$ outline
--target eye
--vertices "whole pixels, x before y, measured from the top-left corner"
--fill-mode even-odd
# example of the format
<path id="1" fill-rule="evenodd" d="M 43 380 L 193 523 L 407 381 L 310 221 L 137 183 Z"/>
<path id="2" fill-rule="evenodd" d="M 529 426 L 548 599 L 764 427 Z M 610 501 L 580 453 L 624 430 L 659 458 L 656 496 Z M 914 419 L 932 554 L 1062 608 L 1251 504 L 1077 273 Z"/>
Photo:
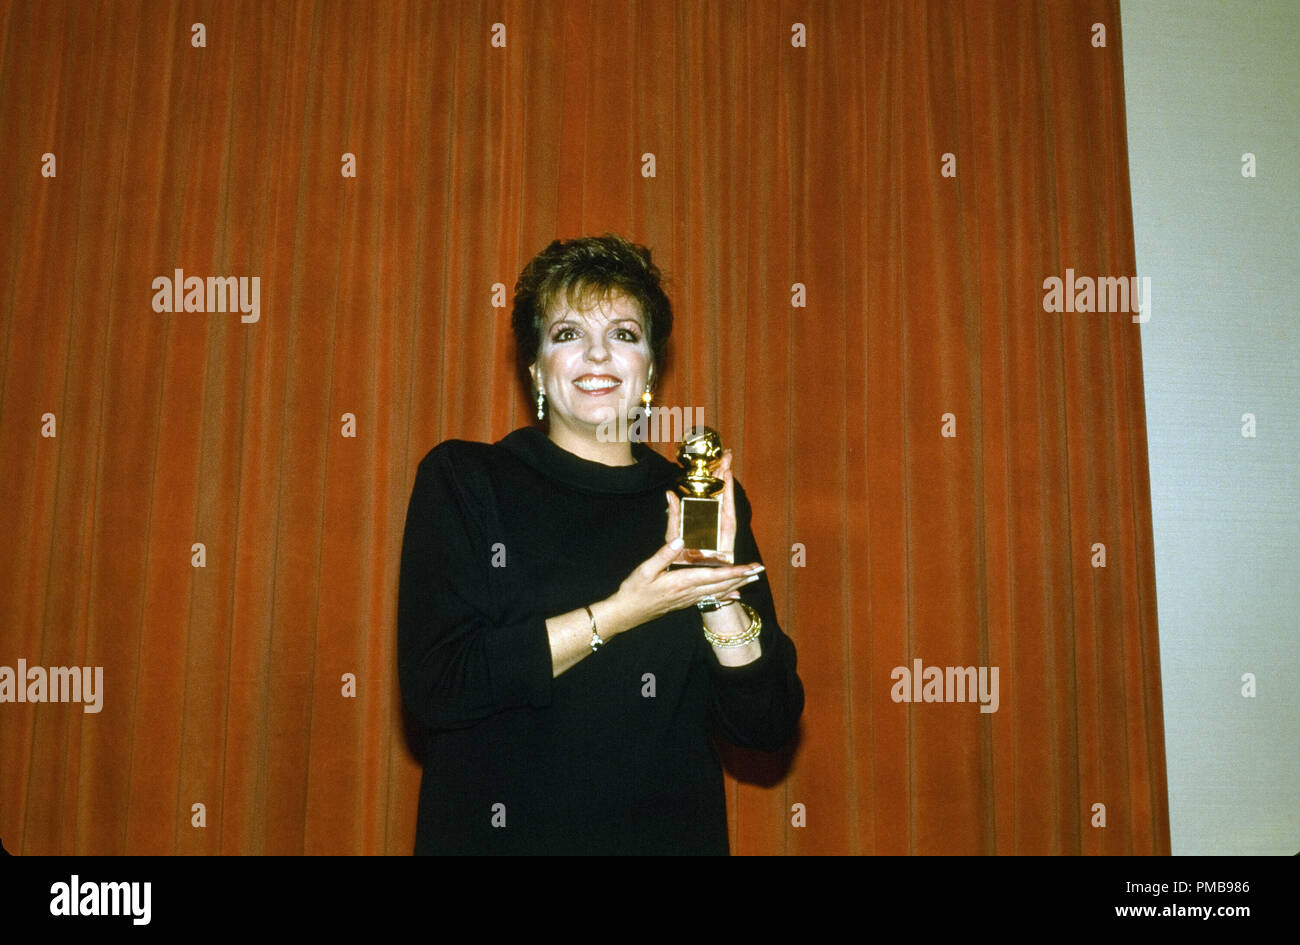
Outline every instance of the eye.
<path id="1" fill-rule="evenodd" d="M 616 330 L 616 337 L 622 340 L 634 343 L 638 342 L 640 338 L 639 334 L 634 330 L 625 328 L 621 328 Z"/>
<path id="2" fill-rule="evenodd" d="M 563 327 L 556 332 L 552 337 L 552 342 L 561 342 L 571 340 L 577 335 L 571 327 Z"/>

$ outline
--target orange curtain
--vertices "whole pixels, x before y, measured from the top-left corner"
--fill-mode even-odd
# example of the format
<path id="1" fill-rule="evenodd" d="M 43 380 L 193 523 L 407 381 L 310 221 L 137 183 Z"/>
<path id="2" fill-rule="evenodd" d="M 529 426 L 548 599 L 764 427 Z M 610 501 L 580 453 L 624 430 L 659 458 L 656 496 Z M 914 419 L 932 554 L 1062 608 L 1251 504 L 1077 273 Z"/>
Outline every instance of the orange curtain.
<path id="1" fill-rule="evenodd" d="M 0 236 L 0 449 L 8 462 L 0 489 L 0 666 L 102 666 L 102 711 L 67 703 L 0 703 L 0 840 L 22 854 L 407 853 L 412 848 L 419 772 L 399 705 L 395 660 L 397 568 L 406 506 L 418 459 L 448 436 L 492 441 L 531 419 L 514 374 L 506 297 L 522 264 L 552 238 L 615 231 L 650 246 L 668 275 L 678 321 L 661 402 L 701 409 L 735 451 L 784 628 L 796 642 L 808 701 L 799 745 L 781 759 L 728 752 L 733 851 L 743 853 L 1168 853 L 1169 841 L 1139 326 L 1127 313 L 1045 312 L 1045 278 L 1135 274 L 1117 0 L 1044 3 L 846 2 L 142 3 L 93 6 L 69 0 L 0 6 L 0 138 L 6 145 Z M 896 701 L 893 671 L 922 666 L 999 667 L 999 704 Z M 155 278 L 258 277 L 258 312 L 160 311 Z"/>

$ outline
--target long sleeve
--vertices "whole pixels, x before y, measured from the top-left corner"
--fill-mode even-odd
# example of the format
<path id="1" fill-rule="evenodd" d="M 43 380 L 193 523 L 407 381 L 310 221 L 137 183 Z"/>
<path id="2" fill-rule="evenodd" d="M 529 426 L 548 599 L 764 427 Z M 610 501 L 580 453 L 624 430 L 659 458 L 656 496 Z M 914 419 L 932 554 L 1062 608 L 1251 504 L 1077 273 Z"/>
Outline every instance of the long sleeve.
<path id="1" fill-rule="evenodd" d="M 763 655 L 757 660 L 742 667 L 726 667 L 719 664 L 708 646 L 712 678 L 711 710 L 714 723 L 722 735 L 739 746 L 770 751 L 778 750 L 794 737 L 804 704 L 804 691 L 798 675 L 795 646 L 779 627 L 766 571 L 760 580 L 741 590 L 742 599 L 758 613 L 763 622 L 759 639 Z M 762 562 L 751 527 L 752 509 L 738 481 L 735 488 L 737 531 L 735 551 L 737 563 Z"/>
<path id="2" fill-rule="evenodd" d="M 552 668 L 545 618 L 541 615 L 518 622 L 503 622 L 498 611 L 499 595 L 492 593 L 493 513 L 491 483 L 470 442 L 448 441 L 432 450 L 419 465 L 405 523 L 399 579 L 398 624 L 399 681 L 404 704 L 417 719 L 434 729 L 461 728 L 493 714 L 522 705 L 546 706 L 551 698 Z"/>

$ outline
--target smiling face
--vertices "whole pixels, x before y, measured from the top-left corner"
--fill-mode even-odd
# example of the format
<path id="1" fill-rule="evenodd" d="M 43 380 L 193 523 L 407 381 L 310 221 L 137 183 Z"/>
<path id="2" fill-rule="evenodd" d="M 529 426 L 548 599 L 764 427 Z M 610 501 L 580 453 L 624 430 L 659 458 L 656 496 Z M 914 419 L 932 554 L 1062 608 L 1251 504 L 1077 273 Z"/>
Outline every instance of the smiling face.
<path id="1" fill-rule="evenodd" d="M 636 303 L 620 293 L 576 311 L 563 296 L 553 308 L 534 363 L 529 369 L 535 386 L 546 392 L 551 437 L 559 441 L 576 437 L 594 441 L 600 424 L 616 419 L 619 411 L 630 417 L 648 383 L 653 381 L 652 355 L 642 315 Z"/>

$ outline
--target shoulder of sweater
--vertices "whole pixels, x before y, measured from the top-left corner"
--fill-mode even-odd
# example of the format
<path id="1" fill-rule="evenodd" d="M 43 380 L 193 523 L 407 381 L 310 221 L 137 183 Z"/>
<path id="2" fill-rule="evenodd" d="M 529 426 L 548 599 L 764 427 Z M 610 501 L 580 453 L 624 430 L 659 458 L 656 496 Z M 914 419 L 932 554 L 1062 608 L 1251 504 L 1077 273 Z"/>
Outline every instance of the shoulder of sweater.
<path id="1" fill-rule="evenodd" d="M 502 456 L 505 452 L 493 444 L 459 439 L 448 439 L 437 444 L 420 460 L 417 480 L 425 484 L 414 488 L 423 507 L 459 508 L 460 513 L 482 524 L 485 511 L 494 504 L 490 470 L 493 466 L 507 460 Z"/>
<path id="2" fill-rule="evenodd" d="M 475 441 L 454 438 L 441 441 L 426 453 L 421 461 L 421 465 L 475 458 L 487 455 L 495 451 L 495 447 L 491 444 Z"/>
<path id="3" fill-rule="evenodd" d="M 450 472 L 457 481 L 478 481 L 485 477 L 489 468 L 509 459 L 509 453 L 496 444 L 459 439 L 447 439 L 437 444 L 424 456 L 419 465 L 430 472 L 446 474 Z"/>

